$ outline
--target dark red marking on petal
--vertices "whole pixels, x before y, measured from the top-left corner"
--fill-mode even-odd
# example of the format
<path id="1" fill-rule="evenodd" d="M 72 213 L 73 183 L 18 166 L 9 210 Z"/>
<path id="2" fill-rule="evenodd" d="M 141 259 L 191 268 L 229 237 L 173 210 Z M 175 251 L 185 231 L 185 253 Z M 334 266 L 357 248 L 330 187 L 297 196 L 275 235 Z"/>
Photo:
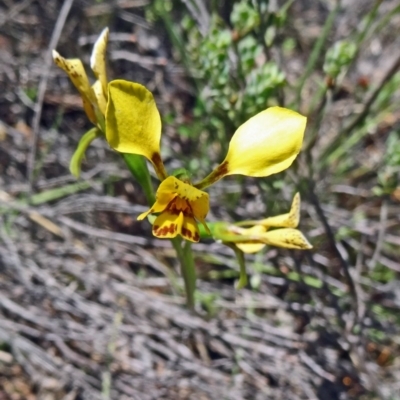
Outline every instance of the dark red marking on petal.
<path id="1" fill-rule="evenodd" d="M 177 225 L 173 223 L 171 223 L 168 229 L 168 232 L 172 234 L 176 231 Z"/>
<path id="2" fill-rule="evenodd" d="M 195 232 L 194 237 L 193 235 L 193 240 L 197 242 L 199 241 L 200 237 L 198 232 Z"/>
<path id="3" fill-rule="evenodd" d="M 161 228 L 158 226 L 153 226 L 153 233 L 157 236 L 165 236 L 168 234 L 174 234 L 177 230 L 177 224 L 173 223 L 172 223 L 168 226 L 164 226 Z"/>
<path id="4" fill-rule="evenodd" d="M 192 237 L 192 233 L 189 229 L 182 227 L 181 231 L 182 235 L 182 236 L 187 237 L 191 239 Z"/>

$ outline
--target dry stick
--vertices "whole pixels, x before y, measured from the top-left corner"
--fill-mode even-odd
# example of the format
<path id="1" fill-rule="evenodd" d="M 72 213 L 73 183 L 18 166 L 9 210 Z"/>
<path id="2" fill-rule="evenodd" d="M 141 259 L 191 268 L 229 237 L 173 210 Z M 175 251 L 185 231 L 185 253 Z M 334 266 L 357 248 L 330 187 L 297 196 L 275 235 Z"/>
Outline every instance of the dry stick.
<path id="1" fill-rule="evenodd" d="M 4 25 L 4 24 L 12 19 L 26 8 L 31 4 L 33 0 L 26 0 L 21 3 L 17 4 L 11 8 L 11 9 L 7 14 L 0 16 L 0 27 Z"/>
<path id="2" fill-rule="evenodd" d="M 68 15 L 74 0 L 65 0 L 62 7 L 55 25 L 44 62 L 44 67 L 38 89 L 38 95 L 35 109 L 35 113 L 32 122 L 32 142 L 27 164 L 29 188 L 29 194 L 31 195 L 33 190 L 34 170 L 36 155 L 39 132 L 41 116 L 42 114 L 43 103 L 48 81 L 49 73 L 52 63 L 52 57 L 51 52 L 56 46 L 58 42 L 67 17 Z"/>
<path id="3" fill-rule="evenodd" d="M 333 232 L 323 211 L 319 202 L 319 200 L 314 191 L 314 186 L 312 182 L 309 182 L 309 188 L 310 198 L 323 225 L 330 244 L 333 251 L 340 262 L 342 268 L 349 286 L 351 294 L 355 303 L 355 311 L 356 317 L 358 320 L 361 299 L 359 298 L 357 289 L 354 281 L 350 273 L 349 267 L 338 249 Z M 382 400 L 386 398 L 383 393 L 375 376 L 366 363 L 366 359 L 365 350 L 357 344 L 352 343 L 346 335 L 347 340 L 353 350 L 352 355 L 352 359 L 353 365 L 357 368 L 359 372 L 363 372 L 367 375 L 369 382 L 373 389 L 379 396 Z"/>
<path id="4" fill-rule="evenodd" d="M 360 282 L 361 278 L 364 256 L 362 249 L 366 246 L 366 236 L 362 235 L 360 248 L 357 254 L 355 270 L 355 278 L 354 280 L 359 299 L 361 300 L 358 306 L 356 317 L 358 319 L 358 323 L 360 323 L 360 327 L 361 331 L 360 334 L 362 334 L 363 326 L 363 321 L 366 311 L 365 296 Z"/>
<path id="5" fill-rule="evenodd" d="M 309 189 L 310 199 L 313 204 L 319 218 L 323 226 L 332 250 L 339 261 L 347 281 L 352 296 L 354 300 L 356 305 L 357 310 L 359 306 L 359 300 L 354 282 L 349 270 L 349 267 L 345 259 L 344 259 L 337 246 L 335 237 L 331 227 L 323 211 L 318 198 L 314 190 L 314 183 L 311 181 L 309 181 Z"/>
<path id="6" fill-rule="evenodd" d="M 328 222 L 320 205 L 318 198 L 315 193 L 313 183 L 309 181 L 309 188 L 310 198 L 323 225 L 330 244 L 333 251 L 340 262 L 350 289 L 351 294 L 355 302 L 355 313 L 358 317 L 360 308 L 360 300 L 355 283 L 350 273 L 348 264 L 347 263 L 342 256 L 336 245 L 336 241 L 332 230 Z M 361 347 L 354 344 L 347 338 L 347 340 L 353 350 L 352 355 L 352 361 L 354 365 L 360 372 L 364 372 L 367 376 L 372 389 L 376 392 L 381 399 L 386 399 L 386 396 L 382 392 L 379 383 L 375 377 L 373 372 L 371 371 L 366 363 L 366 359 L 365 350 Z"/>
<path id="7" fill-rule="evenodd" d="M 361 112 L 340 132 L 338 134 L 329 144 L 323 152 L 319 160 L 325 160 L 329 154 L 329 149 L 339 144 L 342 138 L 346 138 L 365 118 L 369 114 L 370 109 L 385 85 L 386 85 L 400 67 L 400 54 L 395 61 L 392 66 L 386 73 L 376 88 L 367 99 Z"/>
<path id="8" fill-rule="evenodd" d="M 376 264 L 379 260 L 385 237 L 386 229 L 387 225 L 388 209 L 387 199 L 383 199 L 383 200 L 380 213 L 380 226 L 379 230 L 377 243 L 373 254 L 368 265 L 368 266 L 370 270 L 374 269 Z"/>
<path id="9" fill-rule="evenodd" d="M 400 67 L 400 54 L 392 66 L 386 73 L 379 84 L 378 84 L 376 88 L 371 94 L 366 102 L 362 111 L 341 133 L 341 137 L 344 137 L 352 131 L 368 114 L 371 107 L 375 101 L 382 89 L 385 85 L 392 77 L 397 71 Z"/>

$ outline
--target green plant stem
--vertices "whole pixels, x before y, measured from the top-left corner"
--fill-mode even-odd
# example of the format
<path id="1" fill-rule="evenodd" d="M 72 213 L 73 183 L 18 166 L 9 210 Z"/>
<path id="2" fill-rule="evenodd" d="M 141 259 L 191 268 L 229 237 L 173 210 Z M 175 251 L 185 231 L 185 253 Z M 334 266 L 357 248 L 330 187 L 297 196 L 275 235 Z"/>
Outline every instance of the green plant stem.
<path id="1" fill-rule="evenodd" d="M 182 240 L 180 237 L 176 237 L 171 240 L 172 244 L 177 254 L 180 265 L 181 272 L 184 282 L 186 296 L 186 300 L 187 306 L 190 310 L 194 311 L 195 305 L 194 294 L 196 286 L 196 274 L 194 260 L 190 241 L 189 243 L 187 240 L 182 248 Z"/>
<path id="2" fill-rule="evenodd" d="M 234 251 L 239 264 L 240 270 L 239 280 L 236 286 L 236 289 L 241 289 L 248 285 L 248 280 L 247 276 L 246 269 L 244 254 L 238 247 L 234 246 L 230 246 Z"/>
<path id="3" fill-rule="evenodd" d="M 155 200 L 154 190 L 152 185 L 151 178 L 146 162 L 145 158 L 142 156 L 134 154 L 121 153 L 122 157 L 131 173 L 141 186 L 145 194 L 148 203 L 150 207 L 154 204 Z"/>

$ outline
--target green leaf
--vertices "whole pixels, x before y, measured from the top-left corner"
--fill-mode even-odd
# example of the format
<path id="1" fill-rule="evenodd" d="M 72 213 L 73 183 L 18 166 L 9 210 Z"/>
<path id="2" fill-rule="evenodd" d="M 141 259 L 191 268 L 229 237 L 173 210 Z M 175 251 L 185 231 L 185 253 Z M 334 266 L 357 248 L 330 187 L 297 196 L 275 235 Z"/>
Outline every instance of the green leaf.
<path id="1" fill-rule="evenodd" d="M 79 178 L 81 171 L 81 163 L 87 149 L 92 142 L 94 140 L 98 137 L 102 136 L 102 132 L 97 128 L 92 128 L 82 136 L 76 149 L 71 159 L 70 163 L 70 167 L 69 167 L 71 174 L 78 178 Z"/>
<path id="2" fill-rule="evenodd" d="M 145 158 L 142 156 L 134 154 L 122 153 L 122 156 L 131 173 L 141 186 L 145 194 L 149 206 L 152 206 L 154 204 L 155 200 L 154 190 L 152 185 L 151 178 L 147 165 Z"/>
<path id="3" fill-rule="evenodd" d="M 84 181 L 80 181 L 75 183 L 58 188 L 51 189 L 40 193 L 35 194 L 31 197 L 30 202 L 31 205 L 38 205 L 42 204 L 59 199 L 86 189 L 90 188 L 93 184 L 93 182 Z"/>

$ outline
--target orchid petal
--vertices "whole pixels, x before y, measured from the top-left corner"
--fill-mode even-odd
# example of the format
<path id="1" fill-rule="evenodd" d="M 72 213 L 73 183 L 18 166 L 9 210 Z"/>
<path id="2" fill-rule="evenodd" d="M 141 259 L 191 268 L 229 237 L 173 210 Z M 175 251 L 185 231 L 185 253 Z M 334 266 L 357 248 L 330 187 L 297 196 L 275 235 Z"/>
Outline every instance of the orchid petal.
<path id="1" fill-rule="evenodd" d="M 96 104 L 96 98 L 91 87 L 83 65 L 80 59 L 66 59 L 61 56 L 56 50 L 53 50 L 52 54 L 55 64 L 62 69 L 67 73 L 71 81 L 76 88 L 79 92 L 81 96 L 83 101 L 83 105 L 85 112 L 92 123 L 96 125 L 97 121 L 94 108 Z"/>
<path id="2" fill-rule="evenodd" d="M 164 238 L 173 238 L 177 236 L 181 232 L 184 219 L 183 212 L 176 213 L 176 212 L 165 211 L 159 215 L 154 222 L 152 230 L 153 230 L 153 234 L 157 237 Z"/>
<path id="3" fill-rule="evenodd" d="M 140 84 L 123 80 L 114 80 L 109 83 L 108 88 L 108 102 L 106 112 L 106 138 L 110 146 L 119 152 L 142 155 L 152 162 L 161 181 L 167 177 L 167 175 L 160 154 L 161 119 L 155 102 L 152 93 Z"/>
<path id="4" fill-rule="evenodd" d="M 306 117 L 288 109 L 277 107 L 271 107 L 259 113 L 247 121 L 237 129 L 230 142 L 228 152 L 224 161 L 202 181 L 195 185 L 198 189 L 203 189 L 227 175 L 238 174 L 255 177 L 265 177 L 282 171 L 290 166 L 301 149 L 306 123 Z"/>
<path id="5" fill-rule="evenodd" d="M 290 211 L 289 213 L 267 218 L 259 221 L 257 223 L 266 227 L 274 227 L 291 228 L 295 228 L 298 226 L 300 218 L 300 194 L 297 192 L 293 199 Z"/>
<path id="6" fill-rule="evenodd" d="M 290 228 L 284 228 L 266 232 L 259 236 L 259 240 L 266 244 L 290 249 L 299 249 L 303 250 L 312 248 L 312 246 L 307 240 L 304 236 L 299 230 Z"/>
<path id="7" fill-rule="evenodd" d="M 178 232 L 183 238 L 189 241 L 195 242 L 199 242 L 200 236 L 199 229 L 196 222 L 194 218 L 188 215 L 184 215 L 183 223 L 180 232 Z"/>
<path id="8" fill-rule="evenodd" d="M 255 253 L 259 251 L 266 246 L 265 245 L 265 244 L 261 242 L 255 241 L 246 241 L 242 243 L 235 243 L 238 248 L 245 253 Z M 255 235 L 265 233 L 265 228 L 262 226 L 254 226 L 254 227 L 246 229 L 241 229 L 241 235 Z"/>
<path id="9" fill-rule="evenodd" d="M 106 64 L 105 60 L 106 56 L 106 50 L 109 34 L 108 28 L 104 28 L 99 37 L 96 41 L 94 45 L 92 54 L 90 60 L 91 69 L 92 69 L 96 77 L 99 81 L 101 85 L 103 96 L 107 99 L 107 82 Z"/>

